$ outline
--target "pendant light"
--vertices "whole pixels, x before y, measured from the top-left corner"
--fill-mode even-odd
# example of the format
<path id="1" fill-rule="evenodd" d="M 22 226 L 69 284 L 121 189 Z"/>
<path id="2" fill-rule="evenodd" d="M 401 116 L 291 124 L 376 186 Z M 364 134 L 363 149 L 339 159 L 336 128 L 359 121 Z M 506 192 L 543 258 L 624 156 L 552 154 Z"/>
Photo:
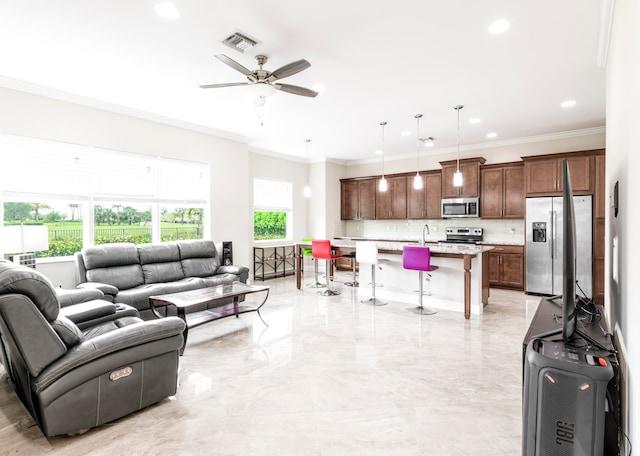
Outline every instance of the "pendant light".
<path id="1" fill-rule="evenodd" d="M 413 186 L 414 189 L 419 190 L 423 188 L 423 183 L 422 178 L 419 173 L 420 163 L 420 119 L 422 116 L 422 114 L 417 114 L 413 117 L 415 117 L 417 122 L 416 135 L 417 140 L 416 144 L 417 150 L 417 167 L 416 176 L 414 177 Z"/>
<path id="2" fill-rule="evenodd" d="M 453 177 L 453 187 L 461 187 L 463 184 L 463 178 L 462 174 L 460 170 L 459 161 L 460 135 L 460 110 L 465 106 L 461 105 L 457 105 L 453 107 L 457 112 L 457 169 Z"/>
<path id="3" fill-rule="evenodd" d="M 307 175 L 306 184 L 304 188 L 303 193 L 304 197 L 309 198 L 311 195 L 311 191 L 309 183 L 309 145 L 310 139 L 305 140 L 306 144 L 306 148 L 307 170 Z"/>
<path id="4" fill-rule="evenodd" d="M 379 191 L 382 192 L 386 192 L 388 187 L 386 177 L 385 179 L 384 170 L 384 157 L 385 153 L 384 148 L 384 128 L 387 123 L 386 121 L 382 121 L 384 122 L 380 122 L 380 124 L 382 128 L 382 176 L 380 181 L 379 182 Z"/>

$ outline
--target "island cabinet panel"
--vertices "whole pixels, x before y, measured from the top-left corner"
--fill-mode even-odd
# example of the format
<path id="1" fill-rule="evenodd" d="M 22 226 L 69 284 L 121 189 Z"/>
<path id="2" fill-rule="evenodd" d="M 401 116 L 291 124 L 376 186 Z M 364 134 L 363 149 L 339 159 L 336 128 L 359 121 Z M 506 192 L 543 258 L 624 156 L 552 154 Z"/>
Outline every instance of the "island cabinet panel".
<path id="1" fill-rule="evenodd" d="M 423 182 L 423 188 L 419 190 L 413 189 L 413 175 L 407 177 L 407 219 L 437 219 L 441 218 L 441 171 L 422 174 Z"/>
<path id="2" fill-rule="evenodd" d="M 494 245 L 494 249 L 489 251 L 489 282 L 492 287 L 501 288 L 507 288 L 519 290 L 524 290 L 524 247 L 511 245 Z"/>
<path id="3" fill-rule="evenodd" d="M 454 174 L 457 170 L 457 161 L 440 162 L 442 169 L 442 183 L 441 187 L 442 193 L 442 198 L 473 197 L 479 197 L 480 191 L 480 167 L 486 160 L 480 157 L 460 160 L 459 165 L 463 178 L 463 185 L 460 187 L 453 186 L 453 178 Z"/>
<path id="4" fill-rule="evenodd" d="M 480 205 L 481 217 L 487 219 L 523 219 L 525 215 L 524 174 L 524 168 L 522 163 L 517 164 L 481 167 L 481 200 Z"/>
<path id="5" fill-rule="evenodd" d="M 370 179 L 352 180 L 341 180 L 341 220 L 352 220 L 375 219 L 376 199 L 376 178 L 368 178 Z"/>
<path id="6" fill-rule="evenodd" d="M 388 189 L 384 192 L 378 190 L 376 197 L 376 212 L 375 210 L 376 219 L 407 219 L 407 176 L 403 176 L 391 177 L 386 177 Z M 380 180 L 378 179 L 376 184 L 378 189 Z"/>
<path id="7" fill-rule="evenodd" d="M 560 154 L 552 158 L 524 157 L 526 196 L 560 196 L 563 190 L 562 173 L 562 163 L 565 158 L 569 160 L 569 166 L 572 182 L 572 189 L 575 195 L 593 194 L 593 185 L 594 151 L 588 151 L 569 154 Z"/>

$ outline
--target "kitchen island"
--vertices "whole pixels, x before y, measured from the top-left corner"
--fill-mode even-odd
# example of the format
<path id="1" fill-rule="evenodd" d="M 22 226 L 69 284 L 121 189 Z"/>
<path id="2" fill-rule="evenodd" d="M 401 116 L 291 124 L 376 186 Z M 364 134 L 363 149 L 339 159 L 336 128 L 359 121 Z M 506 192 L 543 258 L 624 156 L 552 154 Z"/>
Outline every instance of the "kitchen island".
<path id="1" fill-rule="evenodd" d="M 488 252 L 494 247 L 468 244 L 449 244 L 427 243 L 431 250 L 432 263 L 440 268 L 431 274 L 430 282 L 424 286 L 432 295 L 423 297 L 423 304 L 428 307 L 464 312 L 465 318 L 469 319 L 471 314 L 481 315 L 484 307 L 488 304 L 489 292 Z M 404 269 L 402 265 L 402 251 L 404 244 L 417 245 L 417 242 L 376 240 L 381 258 L 389 260 L 376 274 L 376 282 L 384 285 L 376 289 L 376 296 L 387 301 L 406 304 L 415 307 L 418 302 L 418 272 Z M 370 296 L 371 267 L 360 267 L 360 274 L 358 294 L 364 298 Z M 296 287 L 301 289 L 302 248 L 311 248 L 311 244 L 296 244 Z M 335 239 L 331 241 L 333 247 L 351 251 L 355 250 L 356 239 Z"/>

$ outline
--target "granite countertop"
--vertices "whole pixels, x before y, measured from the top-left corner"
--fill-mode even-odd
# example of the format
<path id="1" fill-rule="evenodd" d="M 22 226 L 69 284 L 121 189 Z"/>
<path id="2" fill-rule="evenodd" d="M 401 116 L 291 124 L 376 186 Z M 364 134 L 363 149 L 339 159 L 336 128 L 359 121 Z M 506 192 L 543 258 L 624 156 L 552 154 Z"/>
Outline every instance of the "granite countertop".
<path id="1" fill-rule="evenodd" d="M 486 251 L 493 250 L 492 246 L 469 244 L 464 244 L 428 242 L 425 244 L 430 248 L 433 253 L 455 254 L 466 255 L 476 255 Z M 420 243 L 416 240 L 392 240 L 388 239 L 382 240 L 376 240 L 368 238 L 343 238 L 332 239 L 332 245 L 339 247 L 355 247 L 356 241 L 371 241 L 376 242 L 379 250 L 394 251 L 401 252 L 404 245 L 408 244 L 413 245 L 417 245 Z"/>

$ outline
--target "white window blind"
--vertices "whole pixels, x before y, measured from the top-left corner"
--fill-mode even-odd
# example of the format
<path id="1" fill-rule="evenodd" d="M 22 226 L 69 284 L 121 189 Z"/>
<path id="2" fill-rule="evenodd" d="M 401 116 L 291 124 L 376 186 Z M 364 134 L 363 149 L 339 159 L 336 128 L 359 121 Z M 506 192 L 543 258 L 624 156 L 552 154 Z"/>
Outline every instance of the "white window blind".
<path id="1" fill-rule="evenodd" d="M 207 202 L 209 194 L 209 166 L 206 164 L 176 160 L 161 158 L 159 162 L 158 189 L 158 197 L 161 202 L 170 203 L 177 203 L 199 205 Z"/>
<path id="2" fill-rule="evenodd" d="M 289 211 L 292 207 L 292 183 L 279 181 L 255 178 L 254 181 L 254 209 L 260 211 Z"/>
<path id="3" fill-rule="evenodd" d="M 89 191 L 89 168 L 87 147 L 64 143 L 5 135 L 0 135 L 0 150 L 2 158 L 2 165 L 0 169 L 0 188 L 5 196 L 9 196 L 40 195 L 52 198 L 87 199 Z"/>
<path id="4" fill-rule="evenodd" d="M 93 198 L 97 200 L 106 200 L 124 198 L 135 201 L 149 201 L 157 199 L 158 189 L 158 158 L 155 157 L 97 148 L 91 148 L 91 185 Z"/>

